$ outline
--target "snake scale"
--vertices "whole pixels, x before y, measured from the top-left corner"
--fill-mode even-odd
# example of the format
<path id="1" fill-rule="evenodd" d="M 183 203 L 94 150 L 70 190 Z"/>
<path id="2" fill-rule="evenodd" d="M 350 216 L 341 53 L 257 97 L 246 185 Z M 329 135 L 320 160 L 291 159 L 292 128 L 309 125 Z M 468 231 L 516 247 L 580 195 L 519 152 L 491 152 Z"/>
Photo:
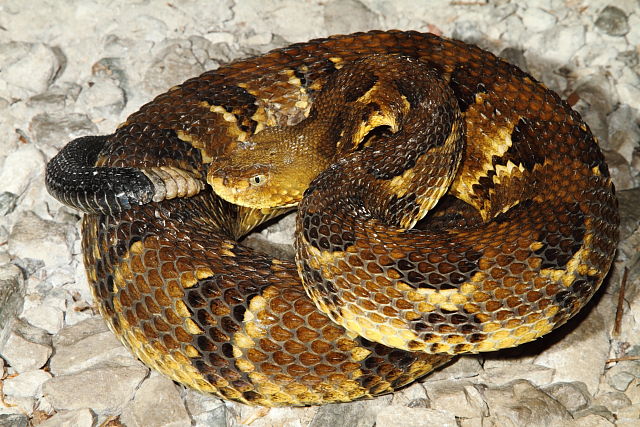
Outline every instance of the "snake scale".
<path id="1" fill-rule="evenodd" d="M 378 31 L 312 40 L 222 66 L 176 86 L 133 113 L 112 135 L 79 138 L 69 143 L 47 166 L 46 182 L 51 195 L 83 212 L 82 237 L 85 266 L 99 311 L 122 342 L 143 362 L 182 384 L 232 400 L 264 406 L 301 405 L 348 401 L 388 393 L 417 379 L 461 353 L 497 350 L 531 341 L 567 321 L 593 296 L 609 270 L 618 240 L 618 207 L 605 161 L 587 125 L 561 98 L 525 73 L 488 52 L 465 43 L 416 32 Z M 297 205 L 296 261 L 277 259 L 247 247 L 238 240 L 261 223 Z"/>

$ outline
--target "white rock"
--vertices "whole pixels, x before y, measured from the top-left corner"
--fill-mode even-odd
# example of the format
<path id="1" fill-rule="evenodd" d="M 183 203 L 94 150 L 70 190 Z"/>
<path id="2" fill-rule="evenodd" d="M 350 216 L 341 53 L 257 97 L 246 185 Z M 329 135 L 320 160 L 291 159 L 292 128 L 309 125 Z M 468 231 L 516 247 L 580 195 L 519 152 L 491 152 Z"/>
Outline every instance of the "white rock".
<path id="1" fill-rule="evenodd" d="M 102 318 L 96 316 L 72 326 L 65 327 L 53 338 L 53 344 L 56 351 L 50 362 L 51 372 L 55 375 L 67 375 L 77 373 L 101 365 L 107 364 L 125 366 L 142 366 L 116 338 L 114 334 L 110 331 Z"/>
<path id="2" fill-rule="evenodd" d="M 0 64 L 4 64 L 0 68 L 0 82 L 4 81 L 6 84 L 4 88 L 0 84 L 0 97 L 15 98 L 24 98 L 45 91 L 61 68 L 60 60 L 54 51 L 48 46 L 42 43 L 9 42 L 0 45 Z"/>
<path id="3" fill-rule="evenodd" d="M 171 380 L 159 374 L 154 373 L 147 379 L 143 382 L 137 391 L 135 397 L 123 410 L 121 420 L 127 427 L 144 427 L 149 426 L 178 427 L 191 424 L 191 420 L 183 402 L 180 396 L 180 392 Z"/>
<path id="4" fill-rule="evenodd" d="M 378 16 L 368 9 L 364 4 L 357 0 L 334 0 L 325 5 L 324 18 L 326 29 L 329 34 L 347 34 L 359 31 L 365 31 L 379 26 Z"/>
<path id="5" fill-rule="evenodd" d="M 540 53 L 545 60 L 554 62 L 559 65 L 563 65 L 567 63 L 572 56 L 585 44 L 585 30 L 583 25 L 573 25 L 571 26 L 556 26 L 545 32 L 543 38 L 543 43 L 540 45 L 528 45 L 527 47 Z"/>
<path id="6" fill-rule="evenodd" d="M 67 263 L 70 257 L 69 240 L 69 235 L 73 229 L 66 225 L 51 221 L 42 219 L 32 212 L 25 212 L 18 220 L 15 224 L 11 232 L 9 243 L 9 252 L 15 256 L 21 258 L 29 258 L 43 260 L 46 266 L 54 266 Z"/>
<path id="7" fill-rule="evenodd" d="M 520 13 L 522 17 L 522 22 L 530 31 L 537 32 L 548 30 L 556 24 L 557 18 L 550 13 L 538 7 L 530 7 L 525 9 Z"/>
<path id="8" fill-rule="evenodd" d="M 51 374 L 43 370 L 34 370 L 32 371 L 27 371 L 19 374 L 13 377 L 7 378 L 4 380 L 3 391 L 4 394 L 19 397 L 33 397 L 37 395 L 43 383 L 53 376 Z"/>
<path id="9" fill-rule="evenodd" d="M 377 416 L 375 422 L 375 427 L 421 427 L 429 425 L 447 427 L 457 427 L 456 417 L 450 413 L 445 411 L 423 408 L 409 408 L 402 406 L 388 406 L 385 410 L 380 412 Z"/>
<path id="10" fill-rule="evenodd" d="M 39 306 L 27 309 L 23 312 L 22 317 L 24 319 L 34 326 L 41 328 L 52 334 L 57 333 L 62 327 L 64 323 L 64 313 L 61 309 L 44 304 Z"/>
<path id="11" fill-rule="evenodd" d="M 550 384 L 554 378 L 554 369 L 546 366 L 541 366 L 536 364 L 520 363 L 512 360 L 510 361 L 489 361 L 484 370 L 477 379 L 481 382 L 498 385 L 505 384 L 518 379 L 524 379 L 529 381 L 537 386 L 542 386 Z"/>
<path id="12" fill-rule="evenodd" d="M 33 144 L 22 144 L 19 148 L 8 155 L 5 160 L 4 165 L 0 174 L 0 192 L 8 191 L 18 195 L 22 194 L 25 190 L 33 181 L 36 177 L 41 176 L 44 169 L 45 159 L 41 151 Z"/>
<path id="13" fill-rule="evenodd" d="M 535 363 L 555 369 L 553 382 L 562 381 L 566 382 L 581 381 L 585 383 L 590 393 L 594 394 L 597 390 L 609 351 L 609 339 L 604 330 L 610 328 L 610 323 L 606 322 L 604 316 L 597 310 L 593 310 L 575 329 L 561 340 L 547 349 L 535 358 Z M 608 296 L 604 296 L 600 303 L 604 303 Z"/>
<path id="14" fill-rule="evenodd" d="M 74 374 L 57 376 L 50 379 L 42 386 L 43 398 L 56 410 L 69 410 L 87 408 L 91 408 L 99 413 L 114 413 L 120 410 L 133 396 L 137 388 L 148 373 L 147 369 L 139 365 L 124 367 L 98 367 Z"/>
<path id="15" fill-rule="evenodd" d="M 11 333 L 6 343 L 2 356 L 15 371 L 19 373 L 39 369 L 47 362 L 52 352 L 52 348 L 46 345 L 32 342 L 15 333 Z"/>
<path id="16" fill-rule="evenodd" d="M 96 419 L 95 414 L 89 409 L 83 408 L 85 409 L 80 409 L 68 411 L 62 411 L 57 413 L 43 422 L 38 424 L 38 427 L 94 427 Z"/>
<path id="17" fill-rule="evenodd" d="M 228 412 L 227 407 L 223 401 L 211 395 L 206 395 L 191 389 L 186 389 L 183 394 L 186 407 L 194 422 L 196 427 L 204 427 L 216 425 L 223 425 L 227 424 L 227 418 Z"/>
<path id="18" fill-rule="evenodd" d="M 460 418 L 472 418 L 481 415 L 487 416 L 489 414 L 486 404 L 478 392 L 471 383 L 462 381 L 444 381 L 439 383 L 435 382 L 431 383 L 427 390 L 427 394 L 430 400 L 430 408 L 446 412 Z"/>
<path id="19" fill-rule="evenodd" d="M 5 344 L 12 329 L 15 318 L 23 310 L 25 291 L 25 285 L 22 270 L 14 264 L 0 264 L 0 353 L 2 353 Z"/>
<path id="20" fill-rule="evenodd" d="M 95 118 L 109 117 L 118 115 L 122 110 L 126 103 L 124 91 L 118 86 L 115 80 L 107 78 L 99 78 L 93 77 L 89 83 L 84 85 L 78 97 L 75 107 L 78 112 L 89 113 Z"/>

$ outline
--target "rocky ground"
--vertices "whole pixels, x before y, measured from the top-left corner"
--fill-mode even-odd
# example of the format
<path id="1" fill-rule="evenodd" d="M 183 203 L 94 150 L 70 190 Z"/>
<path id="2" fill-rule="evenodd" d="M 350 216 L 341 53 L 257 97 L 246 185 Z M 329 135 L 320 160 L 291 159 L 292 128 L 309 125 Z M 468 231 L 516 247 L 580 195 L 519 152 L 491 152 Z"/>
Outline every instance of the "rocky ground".
<path id="1" fill-rule="evenodd" d="M 3 0 L 0 4 L 0 294 L 0 426 L 97 426 L 206 426 L 424 426 L 640 426 L 640 186 L 640 131 L 638 124 L 640 105 L 640 0 L 618 0 L 610 4 L 594 0 L 489 1 L 279 0 L 160 1 L 146 0 Z M 622 221 L 620 250 L 610 277 L 589 307 L 570 323 L 541 340 L 511 351 L 461 358 L 421 382 L 395 394 L 368 401 L 308 408 L 263 410 L 222 401 L 187 390 L 154 373 L 132 358 L 95 314 L 81 262 L 77 213 L 52 199 L 44 190 L 43 166 L 68 140 L 83 135 L 109 133 L 140 105 L 175 84 L 227 61 L 316 37 L 362 30 L 392 28 L 431 31 L 477 44 L 514 62 L 569 100 L 583 114 L 605 151 L 620 198 Z M 625 267 L 629 272 L 625 291 L 620 288 Z M 283 233 L 267 231 L 273 238 Z"/>

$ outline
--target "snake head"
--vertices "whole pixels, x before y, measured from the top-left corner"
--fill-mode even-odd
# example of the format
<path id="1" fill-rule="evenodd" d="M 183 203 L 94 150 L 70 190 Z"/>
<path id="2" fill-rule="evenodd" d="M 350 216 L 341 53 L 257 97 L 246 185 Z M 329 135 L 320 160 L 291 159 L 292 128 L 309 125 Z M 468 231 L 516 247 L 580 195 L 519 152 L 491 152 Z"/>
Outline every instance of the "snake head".
<path id="1" fill-rule="evenodd" d="M 212 187 L 215 193 L 228 202 L 255 209 L 270 209 L 280 207 L 289 207 L 297 205 L 311 180 L 315 177 L 315 173 L 310 174 L 308 169 L 300 168 L 290 157 L 279 152 L 274 152 L 265 146 L 261 147 L 239 145 L 223 157 L 219 157 L 211 163 L 207 176 L 207 181 Z"/>

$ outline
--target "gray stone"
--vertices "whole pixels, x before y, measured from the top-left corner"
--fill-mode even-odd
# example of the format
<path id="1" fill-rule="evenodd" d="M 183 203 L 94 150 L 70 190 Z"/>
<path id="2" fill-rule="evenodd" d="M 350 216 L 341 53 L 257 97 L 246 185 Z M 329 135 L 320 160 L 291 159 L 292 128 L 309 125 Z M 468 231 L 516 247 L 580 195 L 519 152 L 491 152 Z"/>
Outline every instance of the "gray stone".
<path id="1" fill-rule="evenodd" d="M 476 355 L 466 355 L 461 357 L 454 359 L 443 367 L 429 374 L 425 379 L 423 385 L 428 389 L 431 383 L 436 381 L 473 378 L 478 376 L 483 371 L 480 361 L 480 356 Z"/>
<path id="2" fill-rule="evenodd" d="M 538 386 L 543 386 L 551 383 L 554 378 L 555 370 L 551 367 L 536 365 L 538 364 L 515 363 L 511 360 L 505 360 L 501 361 L 491 360 L 485 367 L 484 371 L 479 376 L 480 381 L 496 385 L 508 383 L 515 380 L 522 379 L 526 380 Z"/>
<path id="3" fill-rule="evenodd" d="M 608 427 L 619 426 L 618 422 L 614 424 L 614 423 L 610 421 L 598 414 L 590 413 L 576 419 L 569 425 L 577 427 Z"/>
<path id="4" fill-rule="evenodd" d="M 53 113 L 45 112 L 34 116 L 29 125 L 30 130 L 33 134 L 37 144 L 41 145 L 47 145 L 57 150 L 62 148 L 66 143 L 75 138 L 98 133 L 98 128 L 89 118 L 86 114 Z"/>
<path id="5" fill-rule="evenodd" d="M 184 393 L 184 399 L 186 407 L 196 427 L 217 426 L 223 427 L 227 425 L 227 418 L 230 416 L 227 407 L 223 401 L 210 395 L 206 395 L 190 389 L 186 389 Z"/>
<path id="6" fill-rule="evenodd" d="M 595 399 L 594 404 L 601 405 L 605 407 L 612 412 L 616 412 L 621 409 L 630 406 L 632 402 L 624 393 L 616 391 L 612 391 L 614 392 L 609 392 L 598 395 Z"/>
<path id="7" fill-rule="evenodd" d="M 615 150 L 623 156 L 630 164 L 633 158 L 633 153 L 640 145 L 640 128 L 637 121 L 638 116 L 638 112 L 635 108 L 622 104 L 607 117 L 608 127 L 608 145 L 609 149 Z"/>
<path id="8" fill-rule="evenodd" d="M 15 317 L 22 311 L 24 302 L 25 290 L 25 285 L 22 271 L 16 266 L 12 264 L 0 265 L 0 353 L 2 353 L 6 342 L 13 327 Z"/>
<path id="9" fill-rule="evenodd" d="M 54 111 L 58 112 L 63 111 L 67 107 L 75 102 L 80 92 L 81 88 L 77 83 L 65 82 L 60 84 L 55 84 L 48 88 L 48 90 L 42 93 L 33 96 L 26 100 L 26 104 L 31 108 L 41 111 L 53 112 Z"/>
<path id="10" fill-rule="evenodd" d="M 28 417 L 22 414 L 0 414 L 0 426 L 7 427 L 27 427 L 30 425 Z"/>
<path id="11" fill-rule="evenodd" d="M 619 204 L 619 211 L 621 219 L 620 232 L 620 239 L 624 240 L 631 236 L 640 226 L 640 209 L 637 208 L 640 206 L 640 188 L 633 188 L 635 189 L 622 190 L 616 192 Z"/>
<path id="12" fill-rule="evenodd" d="M 437 410 L 444 411 L 459 418 L 470 418 L 489 415 L 487 406 L 479 392 L 471 383 L 462 381 L 444 381 L 440 383 L 431 383 L 427 390 L 427 394 L 430 400 L 430 407 Z"/>
<path id="13" fill-rule="evenodd" d="M 393 393 L 393 398 L 391 404 L 410 407 L 420 407 L 429 408 L 430 406 L 429 398 L 424 386 L 419 381 Z"/>
<path id="14" fill-rule="evenodd" d="M 605 407 L 601 405 L 595 405 L 597 406 L 592 406 L 584 410 L 578 412 L 574 414 L 574 418 L 579 421 L 586 417 L 591 415 L 595 415 L 602 418 L 607 421 L 611 423 L 615 423 L 615 418 L 614 414 Z"/>
<path id="15" fill-rule="evenodd" d="M 127 427 L 150 427 L 159 426 L 168 427 L 173 426 L 178 427 L 191 424 L 191 420 L 183 402 L 180 397 L 180 393 L 174 383 L 169 379 L 158 374 L 153 374 L 141 384 L 136 393 L 135 398 L 123 409 L 121 420 Z"/>
<path id="16" fill-rule="evenodd" d="M 344 1 L 334 0 L 325 5 L 324 10 L 324 21 L 328 34 L 347 34 L 359 31 L 365 31 L 379 26 L 378 16 L 368 9 L 364 4 L 357 0 L 348 0 Z"/>
<path id="17" fill-rule="evenodd" d="M 614 151 L 605 151 L 604 154 L 611 176 L 617 190 L 623 190 L 630 189 L 635 187 L 635 182 L 632 176 L 629 164 L 622 155 Z"/>
<path id="18" fill-rule="evenodd" d="M 371 402 L 363 401 L 359 401 L 347 403 L 325 405 L 319 408 L 317 413 L 311 422 L 310 427 L 319 427 L 339 425 L 358 427 L 371 427 L 376 421 L 378 414 L 385 412 L 387 406 L 383 404 L 386 399 L 387 403 L 391 398 L 390 396 L 382 396 Z"/>
<path id="19" fill-rule="evenodd" d="M 309 426 L 312 422 L 313 418 L 318 410 L 318 407 L 298 408 L 289 407 L 271 408 L 249 406 L 227 402 L 228 409 L 232 417 L 227 421 L 227 425 L 234 426 L 237 424 L 242 425 L 249 425 L 252 427 L 270 427 L 275 425 L 290 426 Z M 375 404 L 375 402 L 371 402 L 377 411 L 383 409 Z"/>
<path id="20" fill-rule="evenodd" d="M 20 397 L 33 397 L 37 395 L 43 383 L 52 377 L 51 374 L 43 370 L 33 370 L 24 372 L 10 378 L 4 379 L 3 391 L 6 395 Z"/>
<path id="21" fill-rule="evenodd" d="M 180 83 L 188 78 L 198 75 L 205 71 L 204 67 L 196 58 L 192 50 L 192 42 L 189 40 L 169 40 L 162 43 L 158 49 L 159 51 L 155 56 L 153 61 L 146 71 L 143 84 L 146 91 L 150 93 L 160 93 L 175 85 Z"/>
<path id="22" fill-rule="evenodd" d="M 542 427 L 554 425 L 563 425 L 571 421 L 571 414 L 558 402 L 526 381 L 520 380 L 501 387 L 488 387 L 483 394 L 491 412 L 492 424 L 487 425 Z"/>
<path id="23" fill-rule="evenodd" d="M 56 351 L 50 362 L 51 372 L 55 375 L 66 375 L 80 372 L 96 366 L 107 364 L 125 366 L 139 366 L 139 362 L 134 359 L 129 351 L 117 340 L 115 336 L 107 327 L 103 319 L 99 317 L 92 318 L 64 328 L 53 338 L 53 344 Z"/>
<path id="24" fill-rule="evenodd" d="M 113 367 L 109 366 L 95 367 L 75 374 L 56 376 L 45 382 L 42 388 L 43 399 L 57 411 L 90 408 L 99 413 L 110 414 L 118 413 L 127 402 L 132 399 L 139 385 L 148 374 L 148 370 L 142 366 L 121 366 Z"/>
<path id="25" fill-rule="evenodd" d="M 18 198 L 18 195 L 8 191 L 0 193 L 0 216 L 4 216 L 11 213 L 15 210 Z"/>
<path id="26" fill-rule="evenodd" d="M 632 374 L 626 371 L 623 371 L 607 375 L 608 381 L 613 388 L 622 392 L 626 391 L 630 384 L 636 377 Z"/>
<path id="27" fill-rule="evenodd" d="M 557 64 L 561 65 L 567 62 L 585 43 L 585 29 L 583 25 L 557 25 L 544 32 L 543 41 L 541 45 L 536 47 L 529 45 L 536 50 L 551 46 L 554 48 L 540 53 L 544 54 L 546 60 L 555 62 Z"/>
<path id="28" fill-rule="evenodd" d="M 30 324 L 39 328 L 43 329 L 52 334 L 57 333 L 62 327 L 64 323 L 64 311 L 58 307 L 50 306 L 45 303 L 24 310 L 22 316 L 28 320 Z"/>
<path id="29" fill-rule="evenodd" d="M 458 426 L 455 416 L 449 412 L 440 410 L 421 408 L 409 408 L 402 406 L 393 405 L 387 407 L 376 416 L 375 423 L 375 427 L 420 427 L 429 425 L 433 426 L 454 427 Z"/>
<path id="30" fill-rule="evenodd" d="M 52 352 L 51 346 L 45 343 L 32 341 L 33 337 L 26 337 L 18 332 L 14 324 L 14 331 L 10 333 L 1 356 L 7 361 L 7 362 L 16 372 L 20 373 L 39 369 L 45 365 L 49 358 Z"/>
<path id="31" fill-rule="evenodd" d="M 538 7 L 530 7 L 523 10 L 522 15 L 522 22 L 530 31 L 537 32 L 548 30 L 556 24 L 557 18 L 550 13 Z"/>
<path id="32" fill-rule="evenodd" d="M 637 404 L 620 409 L 616 414 L 617 418 L 617 426 L 620 427 L 622 426 L 627 427 L 637 427 L 638 420 L 640 419 L 640 404 Z"/>
<path id="33" fill-rule="evenodd" d="M 62 411 L 57 413 L 43 422 L 38 424 L 38 427 L 95 427 L 96 416 L 90 409 L 84 408 L 85 409 L 80 409 L 68 411 Z"/>
<path id="34" fill-rule="evenodd" d="M 71 233 L 76 232 L 72 226 L 42 219 L 32 212 L 26 212 L 17 220 L 12 229 L 9 241 L 9 252 L 17 257 L 24 258 L 32 258 L 44 261 L 45 265 L 50 266 L 54 266 L 67 263 L 71 255 L 69 247 Z"/>
<path id="35" fill-rule="evenodd" d="M 591 130 L 598 139 L 601 145 L 605 149 L 610 149 L 611 143 L 609 140 L 608 117 L 612 112 L 615 100 L 612 99 L 612 93 L 615 92 L 610 78 L 599 74 L 595 74 L 584 78 L 579 81 L 574 89 L 573 94 L 578 96 L 579 100 L 574 107 L 582 116 L 585 122 L 589 124 Z"/>
<path id="36" fill-rule="evenodd" d="M 628 19 L 624 11 L 614 6 L 608 5 L 600 13 L 595 23 L 596 27 L 607 34 L 613 36 L 623 36 L 629 32 L 629 26 Z"/>
<path id="37" fill-rule="evenodd" d="M 562 404 L 566 409 L 572 413 L 583 409 L 590 405 L 591 397 L 584 383 L 576 382 L 558 382 L 543 388 L 543 391 Z"/>
<path id="38" fill-rule="evenodd" d="M 554 382 L 563 381 L 567 382 L 582 381 L 586 386 L 592 395 L 597 390 L 604 367 L 609 356 L 609 339 L 606 331 L 610 330 L 610 325 L 598 309 L 594 309 L 574 329 L 561 340 L 552 345 L 535 358 L 535 363 L 555 369 Z"/>
<path id="39" fill-rule="evenodd" d="M 45 91 L 55 78 L 61 67 L 61 59 L 58 52 L 43 43 L 10 42 L 0 44 L 0 61 L 3 65 L 0 69 L 0 79 L 5 81 L 7 86 L 3 89 L 0 85 L 0 97 L 20 99 Z"/>
<path id="40" fill-rule="evenodd" d="M 91 116 L 100 118 L 114 116 L 120 113 L 126 104 L 126 98 L 124 92 L 113 79 L 96 77 L 83 86 L 77 100 L 77 108 L 83 111 L 88 112 Z"/>
<path id="41" fill-rule="evenodd" d="M 24 144 L 7 156 L 0 174 L 0 192 L 8 192 L 19 195 L 25 192 L 27 188 L 37 177 L 41 176 L 45 164 L 45 160 L 41 151 L 33 144 Z"/>

